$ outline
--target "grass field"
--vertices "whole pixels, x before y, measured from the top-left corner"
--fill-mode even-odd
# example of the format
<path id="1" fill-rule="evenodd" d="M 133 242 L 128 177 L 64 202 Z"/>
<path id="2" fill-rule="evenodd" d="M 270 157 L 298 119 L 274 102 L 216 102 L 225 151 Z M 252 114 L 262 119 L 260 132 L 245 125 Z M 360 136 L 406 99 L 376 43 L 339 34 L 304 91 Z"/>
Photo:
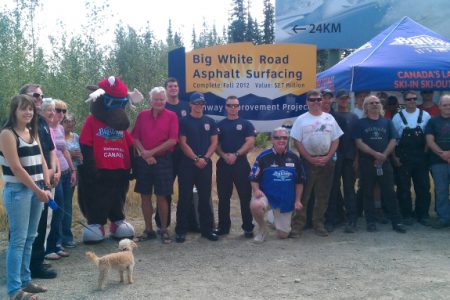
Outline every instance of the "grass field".
<path id="1" fill-rule="evenodd" d="M 125 214 L 128 219 L 135 220 L 142 220 L 141 206 L 140 201 L 141 203 L 139 194 L 134 193 L 134 186 L 135 182 L 134 180 L 130 182 L 130 186 L 127 198 L 125 209 Z M 81 229 L 81 225 L 80 225 L 75 222 L 79 221 L 84 221 L 84 217 L 82 216 L 78 206 L 77 199 L 77 194 L 76 190 L 73 199 L 73 223 L 74 229 Z M 3 200 L 0 203 L 0 231 L 6 231 L 8 227 L 8 223 L 7 219 L 6 212 L 3 206 Z M 217 209 L 217 192 L 215 180 L 215 161 L 217 160 L 217 156 L 215 154 L 213 157 L 213 179 L 212 198 L 214 205 L 215 209 Z M 252 163 L 257 155 L 261 150 L 256 149 L 251 153 L 249 155 L 249 161 Z M 178 191 L 177 184 L 175 181 L 174 188 L 174 195 L 173 199 L 178 199 Z M 431 204 L 433 212 L 434 210 L 434 194 L 432 191 L 432 202 Z M 435 190 L 434 189 L 434 185 L 432 180 L 430 177 L 431 183 L 431 191 Z M 3 183 L 0 179 L 0 189 L 3 190 Z M 413 197 L 415 197 L 414 191 L 412 191 Z M 235 193 L 232 197 L 236 197 Z M 155 203 L 155 199 L 153 199 L 154 204 Z M 175 207 L 173 204 L 171 208 Z"/>

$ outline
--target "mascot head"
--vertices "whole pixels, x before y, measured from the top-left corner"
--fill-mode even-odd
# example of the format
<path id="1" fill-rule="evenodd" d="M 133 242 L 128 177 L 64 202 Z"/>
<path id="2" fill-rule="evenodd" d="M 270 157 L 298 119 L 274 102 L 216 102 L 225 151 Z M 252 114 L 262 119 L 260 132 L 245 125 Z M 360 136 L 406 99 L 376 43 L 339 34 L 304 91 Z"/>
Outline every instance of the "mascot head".
<path id="1" fill-rule="evenodd" d="M 89 86 L 88 89 L 94 90 L 86 101 L 92 101 L 90 109 L 93 116 L 106 124 L 110 127 L 117 130 L 126 130 L 131 125 L 125 111 L 125 108 L 129 102 L 129 98 L 134 103 L 142 102 L 143 96 L 136 88 L 133 92 L 128 92 L 128 88 L 118 77 L 110 76 L 109 78 L 101 80 L 98 84 L 98 86 Z"/>

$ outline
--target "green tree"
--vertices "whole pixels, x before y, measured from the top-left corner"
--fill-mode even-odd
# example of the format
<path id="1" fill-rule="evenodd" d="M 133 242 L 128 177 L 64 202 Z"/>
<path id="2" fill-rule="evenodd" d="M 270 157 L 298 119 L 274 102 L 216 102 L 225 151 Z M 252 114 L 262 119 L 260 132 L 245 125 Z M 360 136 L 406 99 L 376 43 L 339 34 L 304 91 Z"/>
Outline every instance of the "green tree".
<path id="1" fill-rule="evenodd" d="M 274 18 L 275 16 L 274 7 L 270 0 L 264 0 L 264 8 L 263 10 L 264 16 L 262 40 L 262 43 L 267 44 L 272 44 L 274 41 Z"/>
<path id="2" fill-rule="evenodd" d="M 233 43 L 246 41 L 246 10 L 244 4 L 244 0 L 233 0 L 233 6 L 230 18 L 230 21 L 228 29 L 228 42 Z"/>

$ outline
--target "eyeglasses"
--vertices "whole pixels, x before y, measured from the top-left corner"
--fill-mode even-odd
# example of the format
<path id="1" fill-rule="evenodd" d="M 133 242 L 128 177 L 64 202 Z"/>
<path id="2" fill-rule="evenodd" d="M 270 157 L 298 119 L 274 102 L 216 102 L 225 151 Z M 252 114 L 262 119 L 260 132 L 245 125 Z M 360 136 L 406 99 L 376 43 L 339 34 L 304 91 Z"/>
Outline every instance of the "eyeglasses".
<path id="1" fill-rule="evenodd" d="M 67 111 L 67 109 L 63 109 L 57 108 L 55 109 L 56 113 L 64 113 L 64 115 Z"/>
<path id="2" fill-rule="evenodd" d="M 370 105 L 378 105 L 381 103 L 379 102 L 369 102 Z"/>
<path id="3" fill-rule="evenodd" d="M 234 108 L 238 108 L 239 106 L 239 104 L 226 104 L 226 107 Z"/>
<path id="4" fill-rule="evenodd" d="M 286 136 L 273 136 L 273 139 L 276 140 L 288 140 L 288 137 Z"/>
<path id="5" fill-rule="evenodd" d="M 307 101 L 312 102 L 321 102 L 322 100 L 322 98 L 320 97 L 316 97 L 318 98 L 308 98 Z"/>
<path id="6" fill-rule="evenodd" d="M 412 97 L 408 98 L 404 98 L 405 101 L 416 101 L 417 99 L 417 97 Z"/>
<path id="7" fill-rule="evenodd" d="M 35 98 L 39 98 L 43 99 L 44 98 L 44 94 L 34 93 L 28 93 L 27 95 L 31 96 Z"/>

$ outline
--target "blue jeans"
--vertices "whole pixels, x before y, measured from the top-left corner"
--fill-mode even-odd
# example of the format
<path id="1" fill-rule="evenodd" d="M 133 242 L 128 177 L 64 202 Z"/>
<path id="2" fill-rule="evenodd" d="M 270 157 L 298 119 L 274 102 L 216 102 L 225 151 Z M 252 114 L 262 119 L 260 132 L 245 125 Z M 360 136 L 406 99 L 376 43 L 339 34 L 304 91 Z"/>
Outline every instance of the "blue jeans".
<path id="1" fill-rule="evenodd" d="M 6 258 L 7 291 L 10 296 L 31 282 L 31 273 L 29 268 L 31 256 L 32 245 L 34 240 L 37 235 L 37 229 L 43 207 L 43 203 L 39 201 L 33 191 L 21 183 L 6 183 L 3 192 L 3 202 L 7 213 L 9 224 L 9 231 L 10 235 Z"/>
<path id="2" fill-rule="evenodd" d="M 450 164 L 432 164 L 431 167 L 432 176 L 434 181 L 435 187 L 435 199 L 436 211 L 439 219 L 445 222 L 450 222 L 450 209 L 449 194 L 450 172 Z"/>
<path id="3" fill-rule="evenodd" d="M 64 209 L 67 214 L 63 214 L 62 218 L 61 233 L 61 240 L 62 244 L 68 243 L 69 242 L 73 242 L 73 234 L 71 230 L 72 222 L 72 203 L 74 191 L 75 187 L 70 186 L 70 177 L 69 180 L 69 187 L 66 191 L 63 187 L 64 193 L 64 198 L 63 202 Z"/>
<path id="4" fill-rule="evenodd" d="M 46 254 L 59 252 L 61 249 L 60 247 L 62 235 L 62 221 L 63 217 L 67 211 L 66 205 L 65 198 L 71 196 L 71 186 L 70 182 L 71 176 L 70 171 L 62 175 L 60 181 L 57 186 L 55 192 L 55 201 L 60 208 L 56 210 L 52 211 L 52 217 L 50 231 L 47 240 Z"/>

